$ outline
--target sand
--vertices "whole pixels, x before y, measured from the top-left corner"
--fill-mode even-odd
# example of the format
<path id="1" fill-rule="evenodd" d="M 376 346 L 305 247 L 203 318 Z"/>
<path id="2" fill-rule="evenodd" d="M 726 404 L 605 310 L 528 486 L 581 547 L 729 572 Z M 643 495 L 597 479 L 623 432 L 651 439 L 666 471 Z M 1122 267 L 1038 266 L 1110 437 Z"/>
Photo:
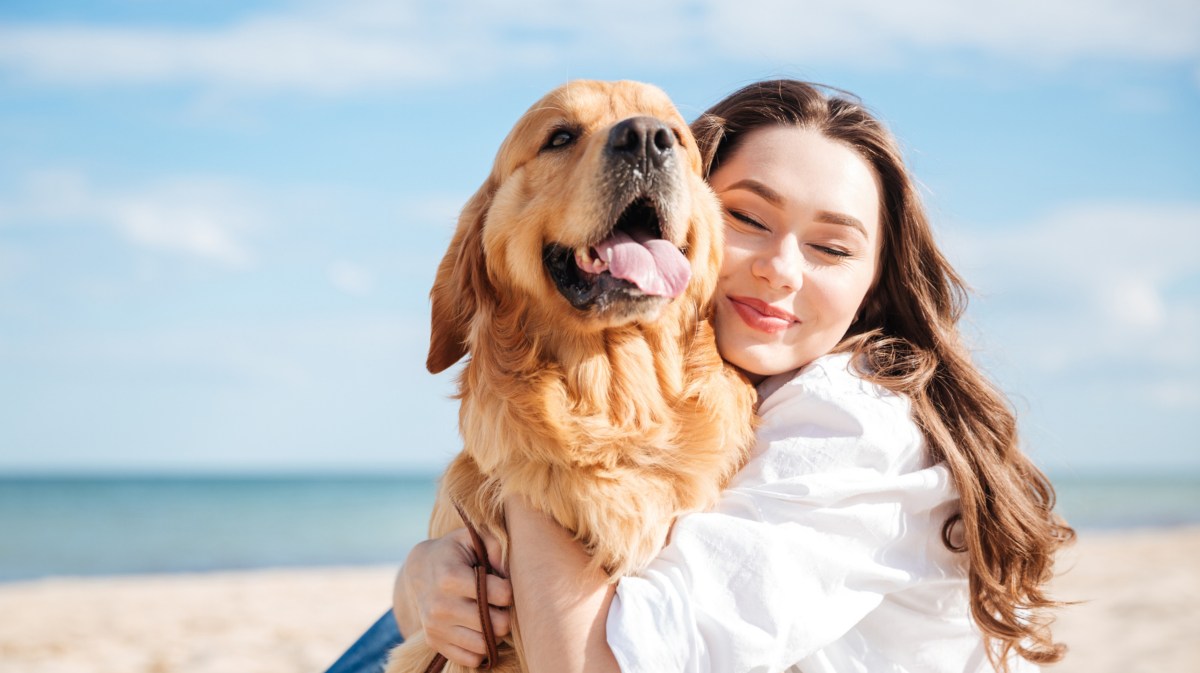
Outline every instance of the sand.
<path id="1" fill-rule="evenodd" d="M 0 586 L 0 673 L 321 673 L 389 606 L 393 568 L 287 570 L 116 578 L 60 578 Z"/>
<path id="2" fill-rule="evenodd" d="M 1071 648 L 1064 662 L 1046 669 L 1054 673 L 1142 673 L 1194 673 L 1200 670 L 1200 528 L 1099 534 L 1081 533 L 1078 544 L 1060 559 L 1053 595 L 1060 600 L 1085 601 L 1064 610 L 1054 629 L 1055 637 Z"/>
<path id="3" fill-rule="evenodd" d="M 387 606 L 394 569 L 390 567 L 287 570 L 117 578 L 60 578 L 0 585 L 0 673 L 321 673 Z M 1065 662 L 1047 669 L 1055 673 L 1153 672 L 1191 673 L 1200 667 L 1200 528 L 1157 531 L 1082 534 L 1079 544 L 1064 559 L 1054 593 L 1061 599 L 1088 600 L 1063 612 L 1055 633 L 1072 648 Z"/>

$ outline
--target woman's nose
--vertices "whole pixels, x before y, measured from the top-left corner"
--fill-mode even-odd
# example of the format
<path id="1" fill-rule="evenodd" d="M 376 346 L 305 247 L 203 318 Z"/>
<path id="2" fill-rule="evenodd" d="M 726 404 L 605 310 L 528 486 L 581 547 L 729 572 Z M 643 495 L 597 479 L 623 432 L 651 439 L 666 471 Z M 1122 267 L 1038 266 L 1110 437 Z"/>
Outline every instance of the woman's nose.
<path id="1" fill-rule="evenodd" d="M 801 287 L 803 276 L 803 258 L 798 242 L 790 237 L 785 237 L 776 244 L 767 248 L 756 258 L 753 270 L 755 275 L 767 282 L 773 288 L 780 289 L 797 290 Z"/>

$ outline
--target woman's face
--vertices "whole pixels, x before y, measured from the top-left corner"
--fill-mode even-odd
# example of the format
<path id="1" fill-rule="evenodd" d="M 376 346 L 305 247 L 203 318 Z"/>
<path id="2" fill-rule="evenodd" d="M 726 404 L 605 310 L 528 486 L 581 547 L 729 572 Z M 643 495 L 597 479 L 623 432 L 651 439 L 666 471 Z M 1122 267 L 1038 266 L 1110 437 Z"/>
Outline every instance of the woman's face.
<path id="1" fill-rule="evenodd" d="M 875 280 L 881 246 L 880 191 L 875 171 L 849 146 L 829 139 L 816 131 L 791 125 L 763 128 L 745 135 L 736 151 L 709 178 L 722 204 L 725 218 L 725 257 L 715 296 L 715 325 L 718 347 L 724 358 L 748 374 L 752 380 L 796 369 L 831 351 L 843 338 Z"/>

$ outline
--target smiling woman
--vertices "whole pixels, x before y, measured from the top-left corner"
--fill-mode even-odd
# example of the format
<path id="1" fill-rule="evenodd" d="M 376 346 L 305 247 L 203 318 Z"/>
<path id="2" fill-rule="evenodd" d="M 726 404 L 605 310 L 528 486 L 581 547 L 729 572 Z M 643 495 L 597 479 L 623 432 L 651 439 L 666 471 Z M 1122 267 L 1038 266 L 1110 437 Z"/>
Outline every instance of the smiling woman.
<path id="1" fill-rule="evenodd" d="M 781 372 L 795 369 L 832 350 L 847 332 L 876 278 L 881 244 L 879 182 L 869 165 L 852 148 L 809 128 L 782 126 L 762 129 L 747 137 L 738 153 L 712 173 L 709 179 L 726 212 L 725 257 L 715 300 L 717 340 L 723 357 L 747 372 Z"/>

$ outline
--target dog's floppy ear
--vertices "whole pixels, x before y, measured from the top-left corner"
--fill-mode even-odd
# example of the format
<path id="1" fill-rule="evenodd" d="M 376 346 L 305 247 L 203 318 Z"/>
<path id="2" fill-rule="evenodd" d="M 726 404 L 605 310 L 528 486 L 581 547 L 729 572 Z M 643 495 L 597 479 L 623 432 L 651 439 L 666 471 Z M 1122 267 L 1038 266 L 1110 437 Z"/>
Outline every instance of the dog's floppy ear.
<path id="1" fill-rule="evenodd" d="M 440 263 L 430 295 L 432 307 L 431 334 L 427 368 L 432 373 L 439 373 L 461 359 L 467 352 L 467 331 L 480 303 L 494 294 L 488 279 L 482 237 L 483 224 L 496 187 L 494 179 L 490 177 L 464 207 L 448 250 Z"/>

